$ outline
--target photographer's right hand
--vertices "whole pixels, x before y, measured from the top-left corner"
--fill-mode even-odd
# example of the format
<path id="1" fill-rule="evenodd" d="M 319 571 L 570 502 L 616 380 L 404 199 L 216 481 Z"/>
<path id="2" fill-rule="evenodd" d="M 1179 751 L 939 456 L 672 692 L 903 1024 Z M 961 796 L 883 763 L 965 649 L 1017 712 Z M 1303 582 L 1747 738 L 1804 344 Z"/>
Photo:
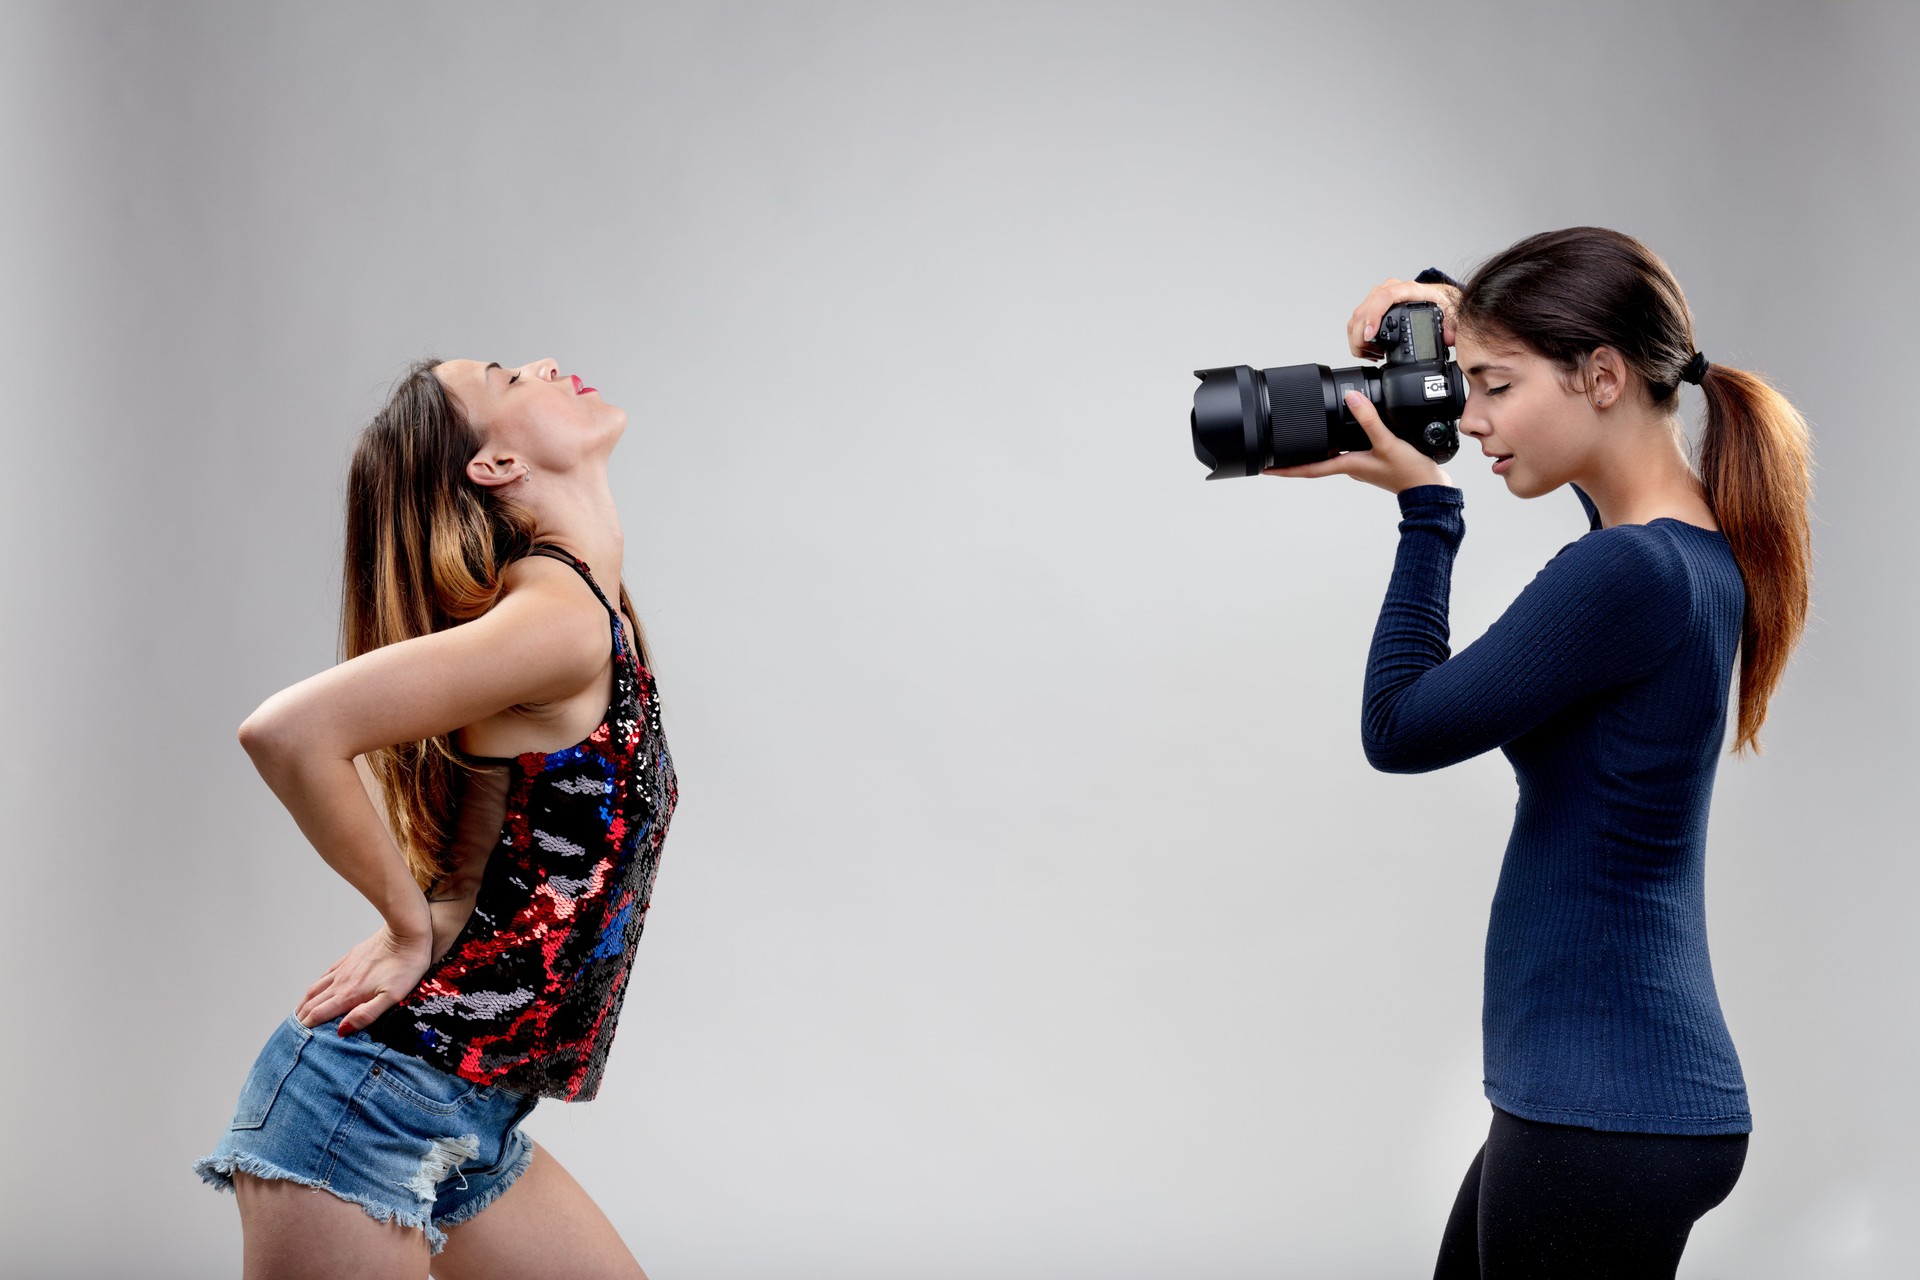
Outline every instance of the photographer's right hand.
<path id="1" fill-rule="evenodd" d="M 1372 290 L 1353 312 L 1348 325 L 1349 346 L 1353 354 L 1364 359 L 1379 359 L 1379 353 L 1368 346 L 1386 312 L 1396 303 L 1418 301 L 1436 303 L 1442 310 L 1444 340 L 1450 348 L 1455 341 L 1454 315 L 1460 296 L 1459 290 L 1443 284 L 1426 284 L 1390 278 Z"/>
<path id="2" fill-rule="evenodd" d="M 1370 448 L 1339 453 L 1327 459 L 1285 468 L 1266 468 L 1262 474 L 1287 478 L 1314 478 L 1346 474 L 1354 479 L 1397 494 L 1409 488 L 1427 485 L 1455 486 L 1446 472 L 1430 457 L 1411 446 L 1387 427 L 1370 401 L 1358 391 L 1348 391 L 1343 400 L 1370 440 Z"/>

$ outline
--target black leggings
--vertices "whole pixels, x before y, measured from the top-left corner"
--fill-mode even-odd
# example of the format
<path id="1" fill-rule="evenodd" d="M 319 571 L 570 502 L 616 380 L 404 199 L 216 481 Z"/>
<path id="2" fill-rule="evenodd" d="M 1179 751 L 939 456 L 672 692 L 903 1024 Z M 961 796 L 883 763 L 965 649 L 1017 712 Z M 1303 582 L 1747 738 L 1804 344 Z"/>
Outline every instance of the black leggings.
<path id="1" fill-rule="evenodd" d="M 1467 1171 L 1443 1237 L 1434 1280 L 1574 1280 L 1591 1277 L 1613 1280 L 1672 1280 L 1693 1223 L 1727 1197 L 1737 1181 L 1746 1156 L 1747 1135 L 1686 1136 L 1608 1132 L 1525 1120 L 1495 1108 L 1489 1137 Z"/>

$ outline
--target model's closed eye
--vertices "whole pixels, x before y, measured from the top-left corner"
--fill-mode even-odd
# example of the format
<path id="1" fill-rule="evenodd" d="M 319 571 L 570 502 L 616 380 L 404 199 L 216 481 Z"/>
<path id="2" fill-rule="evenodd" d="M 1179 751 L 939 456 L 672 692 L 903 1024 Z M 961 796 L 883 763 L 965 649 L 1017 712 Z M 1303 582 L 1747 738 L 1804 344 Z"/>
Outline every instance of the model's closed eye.
<path id="1" fill-rule="evenodd" d="M 1509 389 L 1512 384 L 1503 384 L 1502 386 L 1494 388 L 1488 388 L 1484 394 L 1491 396 L 1497 395 Z"/>

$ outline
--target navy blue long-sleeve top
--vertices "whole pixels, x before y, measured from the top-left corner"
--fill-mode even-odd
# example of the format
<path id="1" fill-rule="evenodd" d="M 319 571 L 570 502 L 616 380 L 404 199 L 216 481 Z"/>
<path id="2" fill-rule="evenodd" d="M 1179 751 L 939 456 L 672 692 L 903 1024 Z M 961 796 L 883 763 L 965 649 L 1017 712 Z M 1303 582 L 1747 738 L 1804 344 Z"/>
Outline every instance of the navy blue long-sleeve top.
<path id="1" fill-rule="evenodd" d="M 1400 492 L 1400 543 L 1371 648 L 1365 684 L 1363 731 L 1366 758 L 1383 771 L 1423 773 L 1499 747 L 1514 767 L 1520 795 L 1492 906 L 1485 956 L 1483 1051 L 1485 1096 L 1520 1118 L 1613 1131 L 1678 1134 L 1742 1134 L 1752 1129 L 1743 1075 L 1720 1009 L 1708 956 L 1704 903 L 1704 856 L 1711 791 L 1723 739 L 1745 604 L 1744 583 L 1723 534 L 1670 518 L 1602 529 L 1590 500 L 1576 489 L 1595 528 L 1557 553 L 1482 638 L 1451 655 L 1448 618 L 1452 566 L 1464 534 L 1463 493 L 1452 486 L 1425 485 Z"/>

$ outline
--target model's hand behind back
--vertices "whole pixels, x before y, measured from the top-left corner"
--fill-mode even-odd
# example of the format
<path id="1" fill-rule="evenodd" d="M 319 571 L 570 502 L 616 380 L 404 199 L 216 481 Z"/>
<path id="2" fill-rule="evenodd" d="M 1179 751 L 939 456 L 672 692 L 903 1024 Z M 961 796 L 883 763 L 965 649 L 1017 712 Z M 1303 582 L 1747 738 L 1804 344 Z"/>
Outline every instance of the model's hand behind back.
<path id="1" fill-rule="evenodd" d="M 432 934 L 398 933 L 393 927 L 384 925 L 372 935 L 354 946 L 309 987 L 295 1013 L 301 1022 L 310 1027 L 343 1015 L 338 1031 L 344 1036 L 364 1027 L 415 989 L 430 964 Z"/>

